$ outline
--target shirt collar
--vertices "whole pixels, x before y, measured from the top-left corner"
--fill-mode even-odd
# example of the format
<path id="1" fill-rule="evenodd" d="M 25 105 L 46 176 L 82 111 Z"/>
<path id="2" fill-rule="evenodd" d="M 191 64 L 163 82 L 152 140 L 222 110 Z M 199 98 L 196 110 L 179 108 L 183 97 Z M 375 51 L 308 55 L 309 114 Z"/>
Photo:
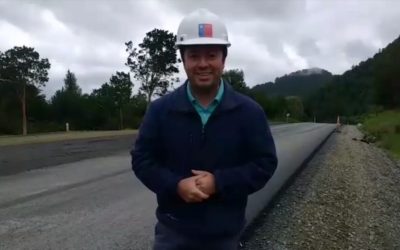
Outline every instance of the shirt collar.
<path id="1" fill-rule="evenodd" d="M 174 91 L 167 95 L 172 104 L 170 107 L 173 111 L 190 113 L 194 111 L 193 107 L 193 103 L 191 103 L 188 97 L 187 91 L 188 79 Z M 224 90 L 218 110 L 215 112 L 221 112 L 233 109 L 240 105 L 244 102 L 244 98 L 239 98 L 239 95 L 235 92 L 230 84 L 223 79 Z"/>
<path id="2" fill-rule="evenodd" d="M 218 91 L 214 99 L 215 102 L 220 103 L 224 92 L 224 86 L 222 78 L 220 81 L 220 85 L 219 86 Z M 190 87 L 190 83 L 188 80 L 187 87 L 187 94 L 191 103 L 193 103 L 198 102 L 196 98 L 192 95 L 192 92 Z"/>

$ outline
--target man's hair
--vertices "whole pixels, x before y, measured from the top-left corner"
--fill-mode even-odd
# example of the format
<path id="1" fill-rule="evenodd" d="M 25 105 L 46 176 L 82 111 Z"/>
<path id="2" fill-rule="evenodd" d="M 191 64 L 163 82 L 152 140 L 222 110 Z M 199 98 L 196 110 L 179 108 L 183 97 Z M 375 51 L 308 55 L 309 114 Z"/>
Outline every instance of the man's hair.
<path id="1" fill-rule="evenodd" d="M 220 47 L 222 48 L 223 56 L 223 61 L 224 63 L 227 56 L 228 52 L 228 51 L 226 46 L 221 45 Z M 179 49 L 182 62 L 184 62 L 184 53 L 187 47 L 188 46 L 181 46 Z"/>

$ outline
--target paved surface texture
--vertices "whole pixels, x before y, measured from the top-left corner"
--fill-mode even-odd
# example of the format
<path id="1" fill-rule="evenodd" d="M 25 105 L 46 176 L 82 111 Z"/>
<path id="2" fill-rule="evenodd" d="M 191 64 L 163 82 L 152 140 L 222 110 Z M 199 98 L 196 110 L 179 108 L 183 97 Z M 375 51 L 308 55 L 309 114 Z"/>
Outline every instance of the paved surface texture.
<path id="1" fill-rule="evenodd" d="M 109 156 L 84 160 L 26 172 L 15 175 L 0 177 L 0 249 L 151 249 L 153 237 L 155 219 L 154 212 L 156 206 L 155 195 L 146 189 L 136 178 L 130 170 L 130 163 L 129 150 L 124 150 Z M 332 131 L 332 125 L 315 124 L 278 125 L 272 128 L 278 151 L 278 155 L 282 159 L 278 168 L 282 170 L 276 176 L 275 185 L 281 185 L 281 179 L 287 179 L 297 169 L 290 164 L 289 158 L 299 161 L 306 158 L 302 153 L 313 152 L 312 148 L 306 149 L 309 141 L 313 145 L 317 145 Z M 251 220 L 255 215 L 270 198 L 266 194 L 274 192 L 273 186 L 269 184 L 270 192 L 267 187 L 250 197 L 247 216 Z"/>
<path id="2" fill-rule="evenodd" d="M 10 146 L 0 146 L 0 176 L 11 175 L 29 170 L 54 166 L 60 164 L 109 155 L 124 150 L 129 149 L 133 144 L 136 135 L 125 135 L 121 136 L 111 136 L 98 138 L 84 139 L 80 139 L 64 141 L 48 143 L 31 144 Z"/>

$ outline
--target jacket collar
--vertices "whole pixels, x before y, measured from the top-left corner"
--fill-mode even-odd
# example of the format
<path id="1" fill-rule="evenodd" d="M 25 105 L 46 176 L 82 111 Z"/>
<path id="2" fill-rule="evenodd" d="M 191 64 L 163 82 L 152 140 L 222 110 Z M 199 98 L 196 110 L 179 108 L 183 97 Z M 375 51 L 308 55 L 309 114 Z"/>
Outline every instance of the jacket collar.
<path id="1" fill-rule="evenodd" d="M 181 86 L 176 89 L 172 96 L 172 109 L 176 111 L 185 112 L 196 112 L 187 95 L 187 89 L 188 79 Z M 230 84 L 223 79 L 224 88 L 224 92 L 220 103 L 217 108 L 217 110 L 224 111 L 229 110 L 234 108 L 240 104 L 236 95 L 237 95 Z"/>

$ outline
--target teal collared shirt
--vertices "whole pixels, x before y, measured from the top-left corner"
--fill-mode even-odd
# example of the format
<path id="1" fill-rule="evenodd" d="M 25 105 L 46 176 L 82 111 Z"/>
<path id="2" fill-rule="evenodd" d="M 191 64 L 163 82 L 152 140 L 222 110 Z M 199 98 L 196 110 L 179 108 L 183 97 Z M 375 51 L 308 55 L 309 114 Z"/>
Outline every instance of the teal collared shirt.
<path id="1" fill-rule="evenodd" d="M 187 87 L 187 94 L 190 101 L 199 115 L 201 119 L 203 126 L 204 127 L 208 120 L 211 115 L 221 101 L 224 91 L 224 85 L 222 80 L 221 79 L 219 88 L 217 94 L 214 99 L 208 107 L 203 107 L 198 101 L 192 94 L 190 86 L 190 82 L 188 82 Z"/>

